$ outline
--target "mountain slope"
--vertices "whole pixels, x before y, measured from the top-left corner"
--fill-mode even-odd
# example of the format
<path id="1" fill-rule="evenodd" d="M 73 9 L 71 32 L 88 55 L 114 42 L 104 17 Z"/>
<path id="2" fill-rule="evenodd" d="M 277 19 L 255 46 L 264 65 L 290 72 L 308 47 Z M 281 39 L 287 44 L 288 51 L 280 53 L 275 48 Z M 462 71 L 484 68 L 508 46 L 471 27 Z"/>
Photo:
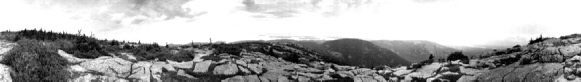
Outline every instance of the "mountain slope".
<path id="1" fill-rule="evenodd" d="M 279 43 L 288 43 L 297 44 L 302 46 L 313 50 L 319 53 L 322 57 L 322 59 L 328 62 L 330 62 L 340 64 L 346 64 L 344 60 L 343 61 L 343 56 L 341 53 L 334 51 L 328 49 L 327 47 L 321 45 L 327 41 L 321 40 L 298 40 L 284 39 L 280 39 L 278 40 L 270 40 L 266 42 Z"/>
<path id="2" fill-rule="evenodd" d="M 349 65 L 356 65 L 366 67 L 370 67 L 382 65 L 396 66 L 397 65 L 407 65 L 411 63 L 409 62 L 404 59 L 400 57 L 395 53 L 390 50 L 377 46 L 370 42 L 358 39 L 337 39 L 339 40 L 328 41 L 322 44 L 323 47 L 324 45 L 327 49 L 341 53 L 344 60 L 350 62 L 345 62 Z"/>
<path id="3" fill-rule="evenodd" d="M 419 62 L 428 59 L 429 55 L 432 54 L 437 58 L 443 58 L 447 57 L 447 55 L 455 51 L 460 51 L 446 46 L 444 46 L 434 42 L 419 40 L 373 40 L 369 42 L 371 42 L 374 44 L 383 48 L 389 49 L 397 54 L 401 57 L 411 62 Z"/>
<path id="4" fill-rule="evenodd" d="M 403 59 L 397 55 L 393 51 L 377 46 L 370 42 L 364 40 L 354 39 L 341 39 L 328 41 L 318 40 L 299 40 L 282 39 L 278 40 L 271 40 L 267 42 L 291 43 L 301 45 L 307 48 L 309 48 L 318 52 L 321 53 L 322 59 L 326 60 L 325 61 L 339 64 L 359 66 L 365 67 L 369 67 L 383 65 L 393 66 L 400 65 L 406 65 L 411 64 L 407 60 Z"/>
<path id="5" fill-rule="evenodd" d="M 439 82 L 443 81 L 460 82 L 581 82 L 580 73 L 575 70 L 581 69 L 580 64 L 581 66 L 581 36 L 574 34 L 573 35 L 565 36 L 558 38 L 548 38 L 544 37 L 531 40 L 528 45 L 516 45 L 510 48 L 503 50 L 490 51 L 493 53 L 485 53 L 481 56 L 471 59 L 469 63 L 463 63 L 455 61 L 449 62 L 424 62 L 410 66 L 409 68 L 399 69 L 387 69 L 384 71 L 386 75 L 394 75 L 386 78 L 405 78 L 404 82 Z"/>

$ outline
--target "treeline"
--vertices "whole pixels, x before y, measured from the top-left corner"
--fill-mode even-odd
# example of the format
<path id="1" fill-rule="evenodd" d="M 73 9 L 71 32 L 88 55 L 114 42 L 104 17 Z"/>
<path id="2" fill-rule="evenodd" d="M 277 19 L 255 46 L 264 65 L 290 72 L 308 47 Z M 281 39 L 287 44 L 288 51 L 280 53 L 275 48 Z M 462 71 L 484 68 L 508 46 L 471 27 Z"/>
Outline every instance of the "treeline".
<path id="1" fill-rule="evenodd" d="M 193 59 L 193 51 L 189 51 L 181 50 L 167 46 L 161 46 L 156 43 L 148 43 L 134 42 L 114 40 L 100 40 L 96 38 L 82 34 L 72 34 L 64 32 L 57 32 L 41 30 L 33 29 L 26 29 L 19 31 L 4 31 L 3 34 L 9 35 L 7 39 L 16 42 L 20 40 L 26 39 L 44 41 L 55 41 L 59 43 L 59 45 L 64 45 L 60 49 L 72 54 L 76 57 L 83 58 L 97 58 L 101 56 L 108 56 L 119 55 L 118 52 L 123 52 L 132 53 L 139 60 L 153 60 L 155 59 L 164 60 L 168 59 L 176 61 L 188 61 Z M 177 53 L 172 53 L 172 50 L 177 51 Z"/>
<path id="2" fill-rule="evenodd" d="M 306 63 L 314 61 L 320 61 L 321 59 L 320 54 L 315 52 L 316 51 L 308 49 L 296 44 L 289 44 L 273 43 L 261 41 L 249 41 L 245 42 L 241 42 L 228 44 L 214 44 L 210 46 L 214 49 L 215 49 L 215 53 L 226 53 L 234 55 L 238 55 L 242 52 L 246 51 L 247 52 L 259 52 L 279 58 L 281 58 L 287 61 L 298 63 Z"/>
<path id="3" fill-rule="evenodd" d="M 63 82 L 73 76 L 67 70 L 69 63 L 62 57 L 58 53 L 58 49 L 63 50 L 71 54 L 76 57 L 83 58 L 96 58 L 102 56 L 107 56 L 118 55 L 123 52 L 130 53 L 134 53 L 133 55 L 139 60 L 151 60 L 158 59 L 162 61 L 166 60 L 183 61 L 189 61 L 193 59 L 193 51 L 174 48 L 167 46 L 161 46 L 156 43 L 152 43 L 148 44 L 139 42 L 132 42 L 112 40 L 100 40 L 93 37 L 82 34 L 71 34 L 63 32 L 56 32 L 32 29 L 32 30 L 26 29 L 28 30 L 14 31 L 3 31 L 0 35 L 0 39 L 8 40 L 19 44 L 10 51 L 5 54 L 3 59 L 0 63 L 7 65 L 14 69 L 11 75 L 14 82 Z M 191 45 L 190 47 L 200 47 Z M 185 48 L 189 46 L 181 46 Z"/>

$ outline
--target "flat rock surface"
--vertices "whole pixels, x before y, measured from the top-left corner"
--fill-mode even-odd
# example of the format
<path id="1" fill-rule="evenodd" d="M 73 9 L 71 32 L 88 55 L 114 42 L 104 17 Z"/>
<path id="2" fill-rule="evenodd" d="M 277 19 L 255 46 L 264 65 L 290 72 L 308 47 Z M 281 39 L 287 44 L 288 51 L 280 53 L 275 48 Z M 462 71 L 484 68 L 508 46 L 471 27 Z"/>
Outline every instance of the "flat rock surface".
<path id="1" fill-rule="evenodd" d="M 202 61 L 204 62 L 199 62 L 195 64 L 193 72 L 207 72 L 209 68 L 209 67 L 212 63 L 212 61 Z"/>
<path id="2" fill-rule="evenodd" d="M 80 66 L 88 70 L 96 71 L 107 75 L 114 76 L 118 76 L 123 77 L 128 76 L 131 69 L 131 66 L 132 62 L 124 60 L 120 58 L 114 58 L 106 56 L 103 56 L 96 59 L 89 61 L 81 63 L 80 62 Z"/>
<path id="3" fill-rule="evenodd" d="M 74 57 L 73 55 L 66 52 L 62 50 L 58 50 L 58 53 L 61 57 L 65 58 L 68 62 L 73 63 L 77 63 L 84 62 L 89 60 L 91 59 L 85 59 Z"/>
<path id="4" fill-rule="evenodd" d="M 1 64 L 0 65 L 0 82 L 12 82 L 12 79 L 10 74 L 11 68 L 8 66 Z"/>
<path id="5" fill-rule="evenodd" d="M 169 64 L 175 67 L 176 68 L 189 69 L 193 67 L 194 65 L 194 61 L 188 61 L 180 62 L 169 60 L 167 60 L 168 64 Z"/>
<path id="6" fill-rule="evenodd" d="M 215 67 L 213 73 L 219 75 L 234 75 L 234 74 L 238 73 L 239 69 L 238 71 L 238 66 L 236 64 L 228 63 L 226 64 L 220 65 Z"/>

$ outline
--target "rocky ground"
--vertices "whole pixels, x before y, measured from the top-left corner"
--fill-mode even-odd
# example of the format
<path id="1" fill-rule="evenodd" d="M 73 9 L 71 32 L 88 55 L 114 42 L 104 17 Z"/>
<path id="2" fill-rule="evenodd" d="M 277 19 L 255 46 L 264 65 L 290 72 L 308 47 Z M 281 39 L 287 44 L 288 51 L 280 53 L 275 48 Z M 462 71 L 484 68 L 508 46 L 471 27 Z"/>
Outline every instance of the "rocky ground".
<path id="1" fill-rule="evenodd" d="M 412 81 L 425 81 L 430 82 L 437 81 L 435 82 L 447 81 L 456 82 L 454 81 L 463 82 L 541 82 L 550 82 L 554 81 L 561 82 L 579 82 L 579 62 L 581 59 L 581 47 L 580 38 L 570 38 L 566 39 L 550 38 L 549 39 L 536 43 L 524 46 L 516 46 L 503 51 L 497 51 L 500 53 L 491 54 L 491 56 L 475 59 L 471 59 L 469 64 L 465 64 L 452 62 L 442 63 L 440 62 L 430 63 L 417 68 L 387 69 L 384 75 L 392 73 L 387 77 L 391 81 L 401 81 L 402 79 L 407 82 Z"/>
<path id="2" fill-rule="evenodd" d="M 516 46 L 506 50 L 498 51 L 485 57 L 471 59 L 469 63 L 462 63 L 459 61 L 435 62 L 429 62 L 417 63 L 411 66 L 372 68 L 361 68 L 353 66 L 347 66 L 334 64 L 316 60 L 310 60 L 315 58 L 302 58 L 311 56 L 302 49 L 296 49 L 279 45 L 279 48 L 268 49 L 273 46 L 256 46 L 256 49 L 267 49 L 261 51 L 249 50 L 244 50 L 238 54 L 217 52 L 218 50 L 210 48 L 198 48 L 190 49 L 196 52 L 193 60 L 180 62 L 168 60 L 164 61 L 157 60 L 139 61 L 133 57 L 132 53 L 121 53 L 120 55 L 104 56 L 93 59 L 88 59 L 78 58 L 62 50 L 58 51 L 59 55 L 66 59 L 70 64 L 67 70 L 71 72 L 73 77 L 68 80 L 72 82 L 158 82 L 166 81 L 173 82 L 214 82 L 218 81 L 227 82 L 315 82 L 323 81 L 332 82 L 451 82 L 502 82 L 506 81 L 515 82 L 549 82 L 553 81 L 562 82 L 581 82 L 581 38 L 569 38 L 565 39 L 551 38 L 544 41 L 524 46 Z M 11 82 L 10 66 L 0 65 L 0 81 L 5 82 Z M 16 44 L 4 41 L 0 41 L 0 57 L 8 51 Z M 304 55 L 297 58 L 302 60 L 290 61 L 286 60 L 293 57 L 284 56 L 293 54 Z"/>
<path id="3" fill-rule="evenodd" d="M 10 75 L 10 71 L 11 71 L 10 67 L 2 64 L 0 64 L 0 82 L 12 82 L 11 76 Z M 2 60 L 3 59 L 5 54 L 15 46 L 16 44 L 1 40 L 0 41 L 0 60 Z"/>
<path id="4" fill-rule="evenodd" d="M 301 82 L 322 81 L 345 81 L 370 82 L 374 81 L 379 82 L 386 82 L 386 80 L 374 70 L 366 68 L 359 68 L 348 66 L 343 66 L 329 63 L 319 62 L 314 62 L 307 64 L 299 64 L 287 61 L 257 52 L 244 52 L 239 55 L 223 54 L 219 54 L 218 57 L 223 60 L 215 61 L 210 60 L 177 62 L 169 60 L 167 61 L 132 61 L 132 59 L 127 59 L 116 57 L 108 57 L 106 56 L 95 59 L 83 59 L 67 57 L 67 59 L 72 63 L 79 63 L 70 67 L 70 71 L 78 75 L 78 77 L 72 78 L 71 81 L 108 81 L 143 81 L 148 82 L 152 81 L 156 82 L 165 81 L 203 81 L 250 82 L 284 82 L 297 81 Z M 212 50 L 202 50 L 199 53 L 211 54 Z M 62 53 L 61 55 L 65 57 L 70 54 Z"/>

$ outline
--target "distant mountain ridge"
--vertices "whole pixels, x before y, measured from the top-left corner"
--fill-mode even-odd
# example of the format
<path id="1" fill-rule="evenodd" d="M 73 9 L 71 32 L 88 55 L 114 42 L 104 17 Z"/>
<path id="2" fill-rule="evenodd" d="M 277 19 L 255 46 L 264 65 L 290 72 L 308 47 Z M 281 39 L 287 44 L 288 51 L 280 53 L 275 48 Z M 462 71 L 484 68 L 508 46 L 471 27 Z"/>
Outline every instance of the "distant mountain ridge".
<path id="1" fill-rule="evenodd" d="M 430 54 L 432 54 L 437 58 L 444 58 L 448 56 L 448 54 L 449 54 L 455 51 L 461 51 L 456 49 L 442 45 L 439 44 L 434 42 L 422 40 L 373 40 L 369 42 L 371 42 L 378 46 L 382 47 L 383 48 L 389 49 L 408 61 L 413 62 L 418 62 L 422 61 L 427 60 Z"/>
<path id="2" fill-rule="evenodd" d="M 432 54 L 434 55 L 436 59 L 445 58 L 451 53 L 456 51 L 460 51 L 470 57 L 475 57 L 489 51 L 491 51 L 494 49 L 482 48 L 470 47 L 466 47 L 458 48 L 457 46 L 451 47 L 439 44 L 438 43 L 424 40 L 369 40 L 366 42 L 370 42 L 375 46 L 386 49 L 392 52 L 405 60 L 413 63 L 416 62 L 420 62 L 428 59 L 429 55 Z M 336 63 L 345 64 L 345 63 L 339 60 L 344 55 L 335 50 L 330 50 L 327 45 L 322 44 L 332 41 L 336 40 L 303 40 L 281 39 L 277 40 L 269 40 L 269 42 L 276 42 L 291 43 L 298 44 L 317 51 L 323 53 L 328 54 L 322 59 L 326 59 Z M 366 46 L 371 46 L 370 44 Z M 350 42 L 345 42 L 348 43 Z"/>
<path id="3" fill-rule="evenodd" d="M 302 41 L 286 39 L 282 39 L 280 40 L 271 40 L 268 42 L 276 42 L 291 43 L 301 45 L 308 48 L 312 49 L 318 52 L 323 53 L 323 59 L 330 62 L 342 64 L 358 66 L 367 67 L 379 66 L 384 65 L 392 66 L 403 65 L 409 65 L 410 62 L 402 58 L 392 51 L 388 49 L 382 48 L 368 41 L 363 40 L 359 39 L 341 39 L 328 41 L 318 40 L 300 40 Z"/>
<path id="4" fill-rule="evenodd" d="M 406 65 L 410 64 L 410 62 L 402 58 L 392 51 L 388 49 L 382 48 L 370 42 L 364 40 L 358 39 L 340 39 L 336 40 L 328 41 L 322 44 L 324 46 L 330 50 L 334 51 L 339 52 L 342 54 L 344 60 L 348 61 L 350 62 L 345 62 L 349 65 L 355 65 L 359 64 L 359 66 L 368 67 L 370 67 L 384 65 L 394 66 L 399 65 Z"/>

